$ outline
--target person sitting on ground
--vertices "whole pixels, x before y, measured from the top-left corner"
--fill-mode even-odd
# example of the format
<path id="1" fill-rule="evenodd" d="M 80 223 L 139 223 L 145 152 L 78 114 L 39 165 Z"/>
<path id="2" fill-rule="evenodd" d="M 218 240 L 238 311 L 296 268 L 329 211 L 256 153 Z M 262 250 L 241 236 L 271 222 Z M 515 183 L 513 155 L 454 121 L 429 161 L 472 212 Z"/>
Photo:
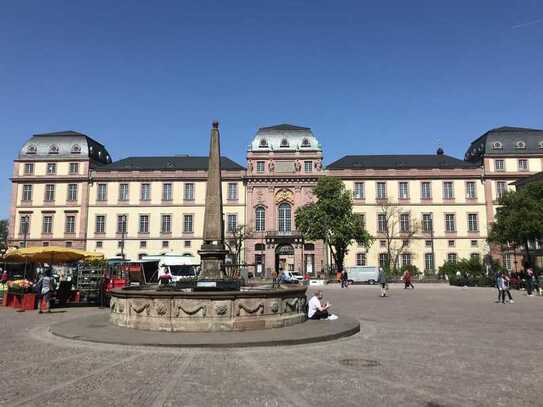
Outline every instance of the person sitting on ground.
<path id="1" fill-rule="evenodd" d="M 333 314 L 329 314 L 328 310 L 330 307 L 330 303 L 322 304 L 323 295 L 321 290 L 317 290 L 313 296 L 309 301 L 308 306 L 308 318 L 314 320 L 318 320 L 327 319 L 332 320 L 337 319 L 337 316 Z"/>
<path id="2" fill-rule="evenodd" d="M 172 281 L 172 277 L 167 268 L 166 268 L 164 272 L 164 273 L 159 276 L 159 281 L 161 285 L 169 285 L 171 282 Z"/>

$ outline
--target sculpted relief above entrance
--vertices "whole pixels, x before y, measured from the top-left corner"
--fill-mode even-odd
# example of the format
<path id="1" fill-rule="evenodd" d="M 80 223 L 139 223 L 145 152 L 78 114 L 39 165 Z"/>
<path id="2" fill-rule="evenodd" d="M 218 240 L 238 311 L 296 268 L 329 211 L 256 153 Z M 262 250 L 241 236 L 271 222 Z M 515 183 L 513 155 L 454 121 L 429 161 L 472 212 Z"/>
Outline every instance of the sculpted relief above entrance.
<path id="1" fill-rule="evenodd" d="M 287 189 L 280 189 L 280 190 L 276 192 L 274 201 L 276 205 L 282 202 L 286 202 L 292 205 L 294 205 L 294 195 L 292 191 Z"/>

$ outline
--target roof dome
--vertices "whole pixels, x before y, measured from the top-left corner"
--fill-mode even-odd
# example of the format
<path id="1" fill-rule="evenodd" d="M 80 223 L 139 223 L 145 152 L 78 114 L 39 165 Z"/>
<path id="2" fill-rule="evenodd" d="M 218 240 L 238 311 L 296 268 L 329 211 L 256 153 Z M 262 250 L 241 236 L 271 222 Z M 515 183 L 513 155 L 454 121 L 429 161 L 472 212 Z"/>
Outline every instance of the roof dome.
<path id="1" fill-rule="evenodd" d="M 308 127 L 303 127 L 286 124 L 281 124 L 274 126 L 260 128 L 257 132 L 249 147 L 249 151 L 267 151 L 272 150 L 289 151 L 293 150 L 318 151 L 322 151 L 321 145 Z"/>
<path id="2" fill-rule="evenodd" d="M 62 131 L 50 133 L 35 134 L 24 144 L 19 153 L 19 159 L 37 159 L 41 160 L 45 159 L 88 158 L 99 163 L 106 164 L 111 163 L 111 159 L 109 154 L 103 145 L 84 134 L 73 131 Z"/>

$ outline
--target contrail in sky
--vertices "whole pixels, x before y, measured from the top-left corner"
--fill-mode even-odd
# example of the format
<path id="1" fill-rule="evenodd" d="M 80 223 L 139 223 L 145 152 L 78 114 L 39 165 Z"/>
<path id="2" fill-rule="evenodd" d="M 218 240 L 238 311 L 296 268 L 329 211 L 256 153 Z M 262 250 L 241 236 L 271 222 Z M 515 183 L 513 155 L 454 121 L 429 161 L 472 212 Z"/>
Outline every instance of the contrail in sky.
<path id="1" fill-rule="evenodd" d="M 536 24 L 543 22 L 543 18 L 541 18 L 527 22 L 514 25 L 510 28 L 515 29 L 522 28 L 528 26 Z"/>

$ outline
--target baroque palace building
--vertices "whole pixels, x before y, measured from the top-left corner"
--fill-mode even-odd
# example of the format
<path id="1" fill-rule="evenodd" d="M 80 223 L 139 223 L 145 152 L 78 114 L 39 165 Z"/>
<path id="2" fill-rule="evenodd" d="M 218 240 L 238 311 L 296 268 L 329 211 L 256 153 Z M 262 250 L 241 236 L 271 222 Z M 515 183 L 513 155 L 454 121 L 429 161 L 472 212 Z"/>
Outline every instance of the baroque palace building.
<path id="1" fill-rule="evenodd" d="M 322 242 L 306 242 L 296 228 L 294 215 L 297 208 L 314 200 L 312 189 L 321 175 L 337 176 L 353 194 L 353 210 L 364 215 L 366 228 L 376 240 L 368 250 L 354 244 L 348 253 L 345 266 L 379 265 L 385 262 L 388 226 L 384 214 L 387 209 L 394 208 L 397 218 L 394 241 L 404 247 L 399 258 L 400 265 L 412 264 L 425 271 L 433 271 L 444 262 L 490 254 L 502 258 L 505 267 L 513 268 L 513 255 L 489 248 L 486 242 L 488 229 L 494 218 L 497 199 L 516 181 L 543 170 L 543 130 L 506 127 L 490 130 L 471 143 L 463 160 L 448 156 L 440 148 L 434 155 L 348 155 L 324 166 L 322 147 L 309 128 L 282 124 L 259 129 L 248 148 L 246 168 L 225 156 L 221 158 L 224 208 L 224 225 L 227 235 L 241 226 L 245 226 L 243 261 L 256 275 L 269 276 L 274 268 L 319 273 L 330 266 L 330 256 Z M 113 162 L 104 145 L 81 133 L 67 131 L 34 135 L 23 146 L 13 166 L 9 240 L 13 246 L 59 245 L 103 252 L 107 258 L 123 257 L 134 260 L 146 255 L 155 255 L 168 252 L 198 254 L 202 239 L 207 169 L 207 157 L 180 155 L 165 157 L 130 157 Z M 414 236 L 408 234 L 418 224 Z"/>

